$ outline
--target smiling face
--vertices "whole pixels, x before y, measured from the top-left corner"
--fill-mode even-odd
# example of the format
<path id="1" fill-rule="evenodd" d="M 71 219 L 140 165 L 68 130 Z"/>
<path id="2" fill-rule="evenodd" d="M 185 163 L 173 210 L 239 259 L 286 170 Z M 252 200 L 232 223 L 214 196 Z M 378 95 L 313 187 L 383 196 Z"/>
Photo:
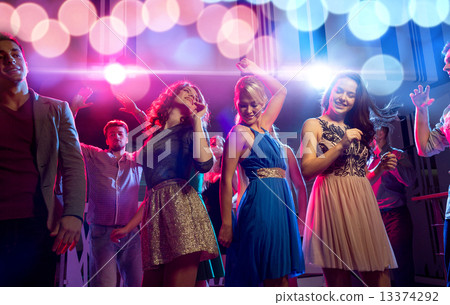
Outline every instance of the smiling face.
<path id="1" fill-rule="evenodd" d="M 260 103 L 248 95 L 244 95 L 239 98 L 237 105 L 237 110 L 240 117 L 241 122 L 245 123 L 247 125 L 251 126 L 257 122 L 261 115 L 262 109 L 264 105 Z"/>
<path id="2" fill-rule="evenodd" d="M 198 93 L 197 92 L 193 87 L 189 86 L 184 86 L 186 87 L 182 88 L 175 98 L 174 100 L 175 104 L 182 105 L 183 105 L 191 109 L 197 108 L 198 106 L 203 104 L 199 97 Z"/>
<path id="3" fill-rule="evenodd" d="M 357 88 L 357 83 L 349 77 L 344 77 L 337 80 L 334 86 L 331 91 L 327 112 L 335 114 L 341 116 L 345 116 L 354 106 Z"/>
<path id="4" fill-rule="evenodd" d="M 21 82 L 26 78 L 28 71 L 27 65 L 25 59 L 19 46 L 15 42 L 8 40 L 0 40 L 0 79 L 2 83 L 5 81 L 10 83 L 17 84 Z"/>

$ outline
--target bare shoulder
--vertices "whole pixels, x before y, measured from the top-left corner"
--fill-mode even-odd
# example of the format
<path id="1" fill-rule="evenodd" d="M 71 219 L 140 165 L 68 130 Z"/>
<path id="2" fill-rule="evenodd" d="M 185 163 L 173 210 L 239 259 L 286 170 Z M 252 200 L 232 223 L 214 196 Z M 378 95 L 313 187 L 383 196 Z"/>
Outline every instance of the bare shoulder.
<path id="1" fill-rule="evenodd" d="M 236 124 L 238 125 L 233 126 L 230 132 L 249 132 L 252 130 L 248 127 L 240 124 Z"/>
<path id="2" fill-rule="evenodd" d="M 235 137 L 238 139 L 249 139 L 254 137 L 253 133 L 249 127 L 242 125 L 238 124 L 238 125 L 233 126 L 231 130 L 230 131 L 228 136 L 230 136 L 230 134 L 235 134 Z"/>
<path id="3" fill-rule="evenodd" d="M 309 132 L 313 131 L 317 132 L 321 130 L 322 129 L 321 126 L 319 119 L 315 118 L 310 118 L 305 121 L 302 128 L 302 132 L 309 131 Z"/>
<path id="4" fill-rule="evenodd" d="M 307 119 L 304 123 L 303 126 L 320 126 L 320 122 L 318 118 L 311 118 Z"/>
<path id="5" fill-rule="evenodd" d="M 239 147 L 243 148 L 247 146 L 249 141 L 253 138 L 253 134 L 250 128 L 246 126 L 241 125 L 237 125 L 233 126 L 228 134 L 227 139 L 226 144 L 229 145 L 235 145 Z"/>

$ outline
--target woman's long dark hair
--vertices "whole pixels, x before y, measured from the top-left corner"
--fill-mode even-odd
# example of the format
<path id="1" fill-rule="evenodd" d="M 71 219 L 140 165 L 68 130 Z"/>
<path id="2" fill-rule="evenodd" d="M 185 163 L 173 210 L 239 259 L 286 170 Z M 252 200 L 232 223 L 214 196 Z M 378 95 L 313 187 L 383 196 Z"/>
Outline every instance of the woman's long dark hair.
<path id="1" fill-rule="evenodd" d="M 387 117 L 394 117 L 397 115 L 392 113 L 388 115 L 383 114 L 379 108 L 375 104 L 370 96 L 360 75 L 357 73 L 349 71 L 351 72 L 343 72 L 336 75 L 325 92 L 323 96 L 321 104 L 323 112 L 324 112 L 328 109 L 331 93 L 337 81 L 343 78 L 349 78 L 356 82 L 357 86 L 355 97 L 355 102 L 353 108 L 345 115 L 344 123 L 351 128 L 356 128 L 362 131 L 363 135 L 361 141 L 362 144 L 369 148 L 375 134 L 374 124 L 372 123 L 373 118 L 380 117 L 382 118 Z"/>

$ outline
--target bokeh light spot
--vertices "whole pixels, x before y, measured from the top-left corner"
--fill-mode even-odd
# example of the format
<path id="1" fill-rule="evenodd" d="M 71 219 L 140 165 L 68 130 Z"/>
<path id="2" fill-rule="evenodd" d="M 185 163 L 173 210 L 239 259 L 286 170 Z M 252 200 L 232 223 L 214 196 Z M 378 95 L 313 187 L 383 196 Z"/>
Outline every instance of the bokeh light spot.
<path id="1" fill-rule="evenodd" d="M 389 12 L 389 26 L 399 26 L 404 24 L 410 20 L 411 18 L 410 14 L 408 9 L 410 0 L 394 0 L 396 1 L 388 0 L 377 0 L 380 2 L 384 5 Z M 384 17 L 381 21 L 385 21 Z"/>
<path id="2" fill-rule="evenodd" d="M 295 9 L 288 8 L 287 15 L 288 20 L 293 26 L 299 30 L 304 31 L 313 31 L 317 29 L 324 24 L 328 16 L 328 10 L 324 6 L 321 1 L 310 1 L 302 5 Z"/>
<path id="3" fill-rule="evenodd" d="M 266 4 L 270 2 L 272 0 L 246 0 L 250 3 L 257 5 Z"/>
<path id="4" fill-rule="evenodd" d="M 277 7 L 280 9 L 285 10 L 294 10 L 298 8 L 304 4 L 308 0 L 272 0 L 272 3 Z"/>
<path id="5" fill-rule="evenodd" d="M 161 32 L 166 31 L 173 27 L 178 22 L 180 15 L 180 8 L 178 2 L 175 0 L 147 0 L 144 4 L 142 14 L 144 22 L 149 29 L 156 32 Z"/>
<path id="6" fill-rule="evenodd" d="M 205 6 L 203 1 L 201 0 L 180 0 L 179 3 L 183 5 L 182 9 L 180 10 L 180 14 L 178 22 L 179 25 L 189 25 L 195 23 L 198 19 Z"/>
<path id="7" fill-rule="evenodd" d="M 51 58 L 59 56 L 64 53 L 67 49 L 70 43 L 70 34 L 67 28 L 61 23 L 57 20 L 50 20 L 46 21 L 42 21 L 35 26 L 31 34 L 33 47 L 39 54 L 45 57 Z M 42 37 L 41 35 L 42 31 L 46 33 Z"/>
<path id="8" fill-rule="evenodd" d="M 150 80 L 149 76 L 147 72 L 144 68 L 137 66 L 126 66 L 124 69 L 124 78 L 121 83 L 115 84 L 111 83 L 111 89 L 114 94 L 124 94 L 131 98 L 132 100 L 137 101 L 143 98 L 148 92 L 150 88 Z"/>
<path id="9" fill-rule="evenodd" d="M 253 45 L 254 40 L 253 39 L 246 42 L 241 43 L 237 44 L 231 42 L 223 37 L 223 36 L 222 32 L 219 32 L 219 41 L 217 44 L 217 46 L 222 55 L 228 58 L 233 59 L 239 58 L 245 56 L 251 49 Z"/>
<path id="10" fill-rule="evenodd" d="M 142 33 L 146 28 L 142 15 L 143 3 L 136 0 L 125 0 L 117 3 L 110 15 L 120 20 L 126 25 L 128 37 L 133 37 L 138 35 Z M 116 31 L 120 31 L 120 27 L 119 29 L 115 29 Z M 115 23 L 112 25 L 115 26 Z"/>
<path id="11" fill-rule="evenodd" d="M 12 19 L 14 11 L 14 7 L 7 3 L 0 2 L 0 7 L 0 31 L 9 33 L 13 35 L 16 35 L 20 27 L 20 20 L 17 15 L 15 15 L 16 20 L 14 22 Z"/>
<path id="12" fill-rule="evenodd" d="M 91 28 L 89 34 L 89 41 L 92 47 L 98 52 L 102 54 L 107 55 L 113 54 L 118 52 L 124 48 L 127 38 L 127 32 L 125 24 L 120 20 L 114 17 L 104 17 L 97 20 Z"/>
<path id="13" fill-rule="evenodd" d="M 48 15 L 45 9 L 41 6 L 37 4 L 28 2 L 29 3 L 24 3 L 17 7 L 13 13 L 12 20 L 12 27 L 14 28 L 18 27 L 19 29 L 16 35 L 19 39 L 29 42 L 32 42 L 32 33 L 37 24 L 43 21 L 48 20 Z M 41 33 L 33 37 L 34 39 L 38 39 L 45 35 L 48 28 L 48 22 L 46 27 L 44 23 L 41 26 Z M 17 26 L 17 22 L 19 23 Z"/>
<path id="14" fill-rule="evenodd" d="M 449 0 L 410 0 L 409 7 L 409 11 L 410 15 L 414 22 L 420 26 L 425 27 L 433 27 L 439 24 L 445 20 L 449 14 Z"/>
<path id="15" fill-rule="evenodd" d="M 234 44 L 239 44 L 246 43 L 254 37 L 254 33 L 252 29 L 250 24 L 249 24 L 243 20 L 237 19 L 226 21 L 226 22 L 222 24 L 219 35 L 222 36 L 230 42 Z"/>
<path id="16" fill-rule="evenodd" d="M 90 1 L 70 0 L 66 0 L 61 6 L 58 12 L 58 17 L 59 21 L 65 25 L 69 31 L 72 36 L 80 36 L 84 35 L 88 33 L 90 28 L 97 19 L 97 12 L 95 7 Z"/>
<path id="17" fill-rule="evenodd" d="M 367 60 L 364 64 L 361 70 L 361 75 L 367 83 L 367 88 L 370 94 L 377 95 L 389 95 L 396 91 L 402 83 L 404 78 L 404 71 L 400 62 L 392 56 L 386 55 L 376 55 Z"/>
<path id="18" fill-rule="evenodd" d="M 338 0 L 340 1 L 332 0 L 322 0 L 323 3 L 327 10 L 332 13 L 337 14 L 345 14 L 349 12 L 359 1 L 360 0 Z M 399 0 L 395 0 L 393 1 L 397 1 Z"/>
<path id="19" fill-rule="evenodd" d="M 365 0 L 354 6 L 348 16 L 349 28 L 356 37 L 362 40 L 372 40 L 380 38 L 384 34 L 385 34 L 389 26 L 389 12 L 382 2 L 376 2 L 369 0 Z"/>
<path id="20" fill-rule="evenodd" d="M 252 37 L 257 33 L 259 26 L 258 19 L 254 11 L 250 8 L 246 6 L 242 5 L 236 5 L 229 9 L 225 14 L 222 20 L 222 24 L 228 23 L 229 21 L 240 20 L 239 23 L 243 25 L 242 21 L 249 25 L 244 27 L 249 27 L 252 31 Z M 247 32 L 243 35 L 247 37 Z M 232 39 L 231 37 L 227 39 Z"/>
<path id="21" fill-rule="evenodd" d="M 218 34 L 221 28 L 221 23 L 217 20 L 222 20 L 227 12 L 227 8 L 222 5 L 216 4 L 207 6 L 200 15 L 196 25 L 199 36 L 205 41 L 209 43 L 218 43 Z"/>

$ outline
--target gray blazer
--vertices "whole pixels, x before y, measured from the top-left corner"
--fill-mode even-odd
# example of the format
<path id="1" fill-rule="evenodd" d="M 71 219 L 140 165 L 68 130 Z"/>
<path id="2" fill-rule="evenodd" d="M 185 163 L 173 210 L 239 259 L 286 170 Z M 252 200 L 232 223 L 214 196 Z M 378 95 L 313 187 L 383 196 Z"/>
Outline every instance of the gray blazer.
<path id="1" fill-rule="evenodd" d="M 33 113 L 36 141 L 36 160 L 37 166 L 40 176 L 41 189 L 48 212 L 47 226 L 51 232 L 62 216 L 76 216 L 83 220 L 86 194 L 86 180 L 83 160 L 73 117 L 67 102 L 41 96 L 30 89 L 29 91 L 30 95 L 33 100 Z M 63 201 L 55 198 L 55 195 L 60 189 L 59 177 L 62 177 L 62 193 Z"/>

